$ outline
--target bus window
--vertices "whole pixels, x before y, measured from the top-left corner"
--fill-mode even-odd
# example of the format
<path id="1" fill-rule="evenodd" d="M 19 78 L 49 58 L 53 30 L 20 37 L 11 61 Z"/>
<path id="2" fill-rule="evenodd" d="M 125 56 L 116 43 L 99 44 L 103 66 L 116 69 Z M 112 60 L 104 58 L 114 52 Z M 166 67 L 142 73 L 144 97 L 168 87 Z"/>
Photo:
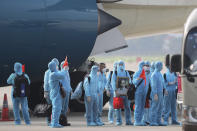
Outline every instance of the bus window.
<path id="1" fill-rule="evenodd" d="M 192 72 L 197 72 L 197 28 L 196 28 L 190 32 L 187 37 L 185 47 L 184 62 L 184 68 L 188 69 Z"/>

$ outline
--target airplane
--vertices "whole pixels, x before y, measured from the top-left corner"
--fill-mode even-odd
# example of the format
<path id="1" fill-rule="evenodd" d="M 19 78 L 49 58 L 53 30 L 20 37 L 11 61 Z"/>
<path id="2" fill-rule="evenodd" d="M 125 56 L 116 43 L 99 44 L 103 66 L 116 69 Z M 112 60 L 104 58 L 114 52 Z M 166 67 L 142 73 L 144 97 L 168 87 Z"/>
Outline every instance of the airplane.
<path id="1" fill-rule="evenodd" d="M 94 61 L 90 62 L 86 61 L 88 57 L 101 53 L 107 53 L 128 47 L 124 38 L 137 37 L 158 33 L 175 32 L 180 32 L 183 28 L 184 21 L 189 14 L 197 5 L 197 1 L 191 1 L 179 0 L 178 3 L 174 0 L 164 2 L 163 0 L 107 0 L 28 0 L 0 0 L 0 41 L 1 45 L 0 52 L 0 86 L 7 86 L 6 80 L 13 71 L 13 66 L 16 61 L 20 62 L 25 65 L 27 74 L 29 75 L 32 82 L 30 86 L 31 90 L 31 96 L 28 100 L 30 109 L 33 109 L 40 102 L 43 97 L 43 86 L 42 88 L 44 72 L 48 69 L 48 64 L 51 59 L 56 57 L 60 60 L 64 60 L 65 56 L 68 56 L 69 62 L 71 81 L 71 85 L 74 89 L 78 83 L 83 79 L 89 66 L 90 65 L 94 64 Z M 76 101 L 72 103 L 73 110 L 78 111 L 82 110 L 80 101 Z"/>

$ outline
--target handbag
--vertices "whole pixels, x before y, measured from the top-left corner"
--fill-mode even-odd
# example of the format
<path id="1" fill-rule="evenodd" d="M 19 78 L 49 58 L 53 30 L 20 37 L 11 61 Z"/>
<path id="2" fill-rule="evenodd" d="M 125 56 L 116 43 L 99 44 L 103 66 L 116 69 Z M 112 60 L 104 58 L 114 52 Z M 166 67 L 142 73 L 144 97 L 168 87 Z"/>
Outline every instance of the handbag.
<path id="1" fill-rule="evenodd" d="M 64 98 L 66 97 L 66 94 L 61 83 L 59 83 L 60 89 L 60 93 L 63 99 Z"/>
<path id="2" fill-rule="evenodd" d="M 44 100 L 46 99 L 43 99 L 41 103 L 42 104 L 37 104 L 35 108 L 34 109 L 33 114 L 38 117 L 45 117 L 49 116 L 50 113 L 51 115 L 52 109 L 52 105 L 46 103 L 48 102 L 45 102 L 44 104 Z"/>
<path id="3" fill-rule="evenodd" d="M 127 95 L 129 100 L 134 100 L 135 98 L 135 93 L 137 89 L 142 83 L 144 80 L 143 78 L 137 85 L 136 88 L 134 84 L 131 84 L 128 90 Z"/>
<path id="4" fill-rule="evenodd" d="M 129 100 L 134 100 L 135 98 L 135 93 L 136 89 L 134 84 L 131 84 L 128 90 L 127 95 Z"/>
<path id="5" fill-rule="evenodd" d="M 148 98 L 147 97 L 145 104 L 145 108 L 150 108 L 150 103 Z"/>
<path id="6" fill-rule="evenodd" d="M 123 98 L 119 97 L 114 97 L 113 100 L 113 105 L 114 109 L 124 109 Z"/>

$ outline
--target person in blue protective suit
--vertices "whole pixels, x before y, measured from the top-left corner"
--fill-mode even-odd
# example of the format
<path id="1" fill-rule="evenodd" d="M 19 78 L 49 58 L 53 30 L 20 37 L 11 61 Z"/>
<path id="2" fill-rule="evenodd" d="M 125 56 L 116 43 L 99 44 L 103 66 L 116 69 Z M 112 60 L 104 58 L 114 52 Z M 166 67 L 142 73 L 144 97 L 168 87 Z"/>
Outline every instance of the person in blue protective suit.
<path id="1" fill-rule="evenodd" d="M 163 107 L 163 90 L 165 87 L 164 79 L 160 71 L 161 71 L 163 67 L 162 62 L 156 62 L 155 65 L 155 70 L 152 75 L 151 78 L 151 88 L 152 86 L 151 95 L 151 100 L 152 98 L 151 107 L 151 121 L 150 125 L 153 126 L 166 126 L 165 124 L 161 122 L 162 113 Z"/>
<path id="2" fill-rule="evenodd" d="M 85 97 L 84 96 L 85 102 L 86 114 L 87 126 L 99 126 L 104 125 L 98 121 L 99 114 L 98 109 L 98 97 L 99 91 L 98 82 L 99 84 L 97 72 L 98 72 L 98 66 L 92 66 L 91 70 L 90 75 L 86 77 L 84 81 Z"/>
<path id="3" fill-rule="evenodd" d="M 164 122 L 167 126 L 168 125 L 168 121 L 170 113 L 171 113 L 172 123 L 172 124 L 179 125 L 181 124 L 177 121 L 176 104 L 177 106 L 176 101 L 176 91 L 178 83 L 177 77 L 174 72 L 171 72 L 168 67 L 167 69 L 167 71 L 164 75 L 164 78 L 166 86 L 164 94 Z"/>
<path id="4" fill-rule="evenodd" d="M 147 85 L 146 80 L 145 69 L 144 71 L 145 61 L 144 63 L 143 61 L 139 63 L 139 67 L 138 71 L 134 74 L 133 81 L 134 84 L 136 88 L 135 97 L 135 106 L 134 117 L 135 121 L 134 125 L 137 126 L 145 126 L 146 124 L 142 122 L 142 120 L 144 113 L 144 109 L 146 98 L 146 87 Z"/>
<path id="5" fill-rule="evenodd" d="M 150 66 L 150 74 L 152 77 L 152 75 L 155 70 L 155 62 L 152 62 Z"/>
<path id="6" fill-rule="evenodd" d="M 117 72 L 117 68 L 118 62 L 115 62 L 113 65 L 113 71 L 110 72 L 108 76 L 107 81 L 105 88 L 107 92 L 107 95 L 110 97 L 109 102 L 109 107 L 108 116 L 108 120 L 110 124 L 113 124 L 114 120 L 114 112 L 113 103 L 114 91 L 112 87 L 111 80 L 112 82 L 112 74 L 113 72 Z"/>
<path id="7" fill-rule="evenodd" d="M 13 104 L 13 111 L 15 120 L 15 124 L 18 125 L 22 124 L 21 123 L 20 114 L 20 109 L 19 107 L 21 103 L 21 105 L 22 111 L 24 120 L 27 125 L 30 125 L 31 124 L 28 110 L 28 104 L 27 97 L 14 97 L 13 94 L 14 96 L 14 91 L 16 87 L 15 86 L 15 79 L 17 76 L 21 76 L 23 75 L 22 68 L 22 64 L 17 62 L 14 65 L 14 69 L 15 73 L 12 73 L 9 77 L 7 81 L 8 84 L 12 84 L 13 87 L 12 88 L 11 96 Z M 27 79 L 29 84 L 30 84 L 30 82 L 29 78 L 27 74 L 24 74 L 24 75 Z"/>
<path id="8" fill-rule="evenodd" d="M 146 88 L 145 86 L 146 92 L 146 96 L 149 95 L 149 93 L 148 95 L 150 88 L 149 90 L 150 86 L 151 72 L 150 70 L 151 68 L 150 69 L 151 65 L 149 61 L 145 61 L 145 66 L 144 70 L 145 68 L 146 80 Z M 150 116 L 149 113 L 150 115 L 149 111 L 150 113 L 149 107 L 148 107 L 144 109 L 144 113 L 142 121 L 144 124 L 149 124 L 150 122 L 150 118 L 149 120 Z M 150 104 L 149 98 L 146 97 L 146 103 L 148 100 Z"/>
<path id="9" fill-rule="evenodd" d="M 49 79 L 50 96 L 50 100 L 52 101 L 52 114 L 51 127 L 54 128 L 59 128 L 63 126 L 59 124 L 59 118 L 61 113 L 62 107 L 62 97 L 60 91 L 60 82 L 65 79 L 66 70 L 64 68 L 62 71 L 58 71 L 57 68 L 57 67 L 56 63 L 52 61 L 48 65 L 49 68 L 51 73 L 50 72 Z"/>
<path id="10" fill-rule="evenodd" d="M 67 115 L 66 115 L 68 111 L 68 108 L 70 95 L 72 91 L 72 89 L 70 83 L 69 67 L 70 66 L 68 66 L 66 67 L 65 68 L 66 72 L 65 77 L 61 82 L 64 89 L 66 95 L 64 99 L 63 97 L 62 109 L 61 113 L 62 115 L 65 119 L 64 127 L 65 126 L 69 126 L 72 124 L 68 123 L 67 122 Z M 64 60 L 61 64 L 61 70 L 64 70 L 64 66 L 63 68 L 65 62 Z"/>
<path id="11" fill-rule="evenodd" d="M 104 124 L 101 119 L 103 108 L 103 94 L 105 90 L 105 86 L 107 82 L 106 76 L 105 72 L 106 74 L 106 65 L 104 63 L 100 63 L 99 68 L 99 75 L 98 77 L 99 85 L 98 89 L 99 87 L 98 102 L 99 116 L 98 122 L 99 121 L 103 126 Z"/>
<path id="12" fill-rule="evenodd" d="M 114 72 L 113 71 L 112 78 L 112 87 L 114 91 L 114 97 L 121 97 L 123 100 L 124 105 L 125 117 L 126 121 L 126 125 L 133 125 L 131 119 L 131 113 L 129 101 L 127 96 L 120 96 L 118 92 L 117 91 L 116 83 L 117 79 L 117 77 L 128 77 L 129 79 L 129 83 L 131 84 L 132 82 L 129 74 L 126 70 L 125 72 L 125 65 L 123 61 L 119 61 L 117 68 L 117 74 Z M 115 109 L 116 115 L 116 125 L 122 125 L 121 110 L 122 109 Z"/>
<path id="13" fill-rule="evenodd" d="M 49 84 L 49 79 L 50 71 L 48 68 L 45 72 L 44 77 L 44 97 L 49 105 L 53 104 L 52 103 L 49 96 L 50 91 Z M 48 126 L 50 126 L 51 120 L 51 112 L 48 112 L 47 121 Z M 56 66 L 57 70 L 59 69 L 58 65 L 59 67 L 59 62 L 57 58 L 55 58 L 51 60 L 56 63 L 57 67 Z"/>

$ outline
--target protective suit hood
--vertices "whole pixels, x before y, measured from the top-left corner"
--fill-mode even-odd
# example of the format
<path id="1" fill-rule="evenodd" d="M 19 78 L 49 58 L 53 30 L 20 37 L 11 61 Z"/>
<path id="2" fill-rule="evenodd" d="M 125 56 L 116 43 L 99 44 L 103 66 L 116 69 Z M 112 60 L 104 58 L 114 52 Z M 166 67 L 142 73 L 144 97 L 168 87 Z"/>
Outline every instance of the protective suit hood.
<path id="1" fill-rule="evenodd" d="M 117 71 L 118 62 L 114 62 L 113 67 L 113 71 Z"/>
<path id="2" fill-rule="evenodd" d="M 145 65 L 148 65 L 150 68 L 151 64 L 149 61 L 148 61 L 145 61 Z"/>
<path id="3" fill-rule="evenodd" d="M 155 68 L 155 62 L 152 62 L 150 68 L 151 73 L 154 72 Z"/>
<path id="4" fill-rule="evenodd" d="M 121 70 L 125 71 L 125 64 L 122 60 L 120 61 L 119 62 L 117 68 L 118 73 L 119 72 L 123 72 Z M 123 66 L 120 66 L 121 63 Z"/>
<path id="5" fill-rule="evenodd" d="M 91 78 L 92 77 L 96 76 L 98 71 L 98 66 L 92 66 L 90 74 Z"/>
<path id="6" fill-rule="evenodd" d="M 57 72 L 56 63 L 53 61 L 51 61 L 48 65 L 49 70 L 52 72 Z"/>
<path id="7" fill-rule="evenodd" d="M 163 69 L 163 65 L 162 62 L 158 61 L 159 62 L 156 62 L 155 66 L 155 70 L 160 71 Z"/>
<path id="8" fill-rule="evenodd" d="M 144 68 L 146 73 L 149 74 L 150 72 L 150 62 L 149 61 L 145 61 L 145 68 Z"/>
<path id="9" fill-rule="evenodd" d="M 57 58 L 52 59 L 53 62 L 55 62 L 56 66 L 59 66 L 59 62 Z"/>
<path id="10" fill-rule="evenodd" d="M 17 61 L 14 65 L 14 70 L 17 75 L 22 75 L 23 71 L 22 73 L 22 64 L 18 62 Z"/>
<path id="11" fill-rule="evenodd" d="M 142 70 L 144 65 L 145 65 L 145 62 L 143 61 L 141 61 L 138 66 L 139 70 Z"/>
<path id="12" fill-rule="evenodd" d="M 135 78 L 139 78 L 142 73 L 143 69 L 144 64 L 145 66 L 145 62 L 143 61 L 141 61 L 138 66 L 139 70 L 138 68 L 138 71 L 135 72 L 134 77 Z"/>

